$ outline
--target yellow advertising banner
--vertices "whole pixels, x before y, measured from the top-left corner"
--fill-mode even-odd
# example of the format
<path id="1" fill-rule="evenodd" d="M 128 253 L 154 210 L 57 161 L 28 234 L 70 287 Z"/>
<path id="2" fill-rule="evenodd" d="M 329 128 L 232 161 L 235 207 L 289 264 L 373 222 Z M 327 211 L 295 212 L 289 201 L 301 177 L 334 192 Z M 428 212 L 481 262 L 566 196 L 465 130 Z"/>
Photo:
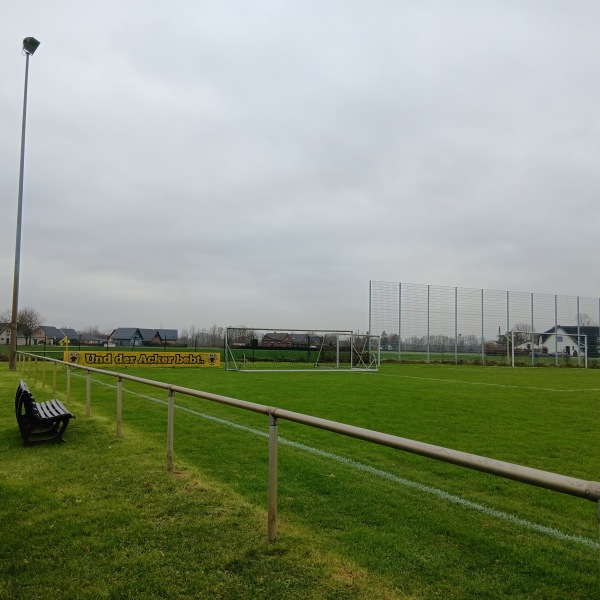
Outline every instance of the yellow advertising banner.
<path id="1" fill-rule="evenodd" d="M 116 350 L 112 351 L 65 351 L 63 361 L 84 366 L 101 368 L 130 366 L 141 367 L 220 367 L 220 353 L 194 352 L 150 352 L 146 351 L 134 352 L 123 352 Z"/>

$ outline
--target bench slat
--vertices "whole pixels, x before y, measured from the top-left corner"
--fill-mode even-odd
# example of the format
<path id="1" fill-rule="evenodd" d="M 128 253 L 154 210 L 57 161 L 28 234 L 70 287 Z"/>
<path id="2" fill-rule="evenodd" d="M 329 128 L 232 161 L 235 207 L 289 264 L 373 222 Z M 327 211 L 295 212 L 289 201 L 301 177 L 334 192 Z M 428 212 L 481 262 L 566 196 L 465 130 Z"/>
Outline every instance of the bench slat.
<path id="1" fill-rule="evenodd" d="M 34 406 L 37 411 L 39 417 L 43 420 L 52 419 L 54 415 L 52 415 L 52 413 L 47 410 L 45 402 L 40 402 L 42 403 L 35 403 Z"/>
<path id="2" fill-rule="evenodd" d="M 52 406 L 55 411 L 59 414 L 64 415 L 70 415 L 72 418 L 73 416 L 70 412 L 63 404 L 60 400 L 56 399 L 53 399 L 48 401 Z"/>
<path id="3" fill-rule="evenodd" d="M 55 410 L 50 401 L 44 401 L 46 402 L 37 403 L 38 411 L 43 414 L 43 418 L 48 419 L 52 419 L 61 416 L 60 412 Z"/>
<path id="4" fill-rule="evenodd" d="M 42 419 L 52 419 L 65 416 L 72 416 L 71 414 L 64 406 L 59 400 L 54 399 L 38 403 L 35 403 L 39 414 Z"/>

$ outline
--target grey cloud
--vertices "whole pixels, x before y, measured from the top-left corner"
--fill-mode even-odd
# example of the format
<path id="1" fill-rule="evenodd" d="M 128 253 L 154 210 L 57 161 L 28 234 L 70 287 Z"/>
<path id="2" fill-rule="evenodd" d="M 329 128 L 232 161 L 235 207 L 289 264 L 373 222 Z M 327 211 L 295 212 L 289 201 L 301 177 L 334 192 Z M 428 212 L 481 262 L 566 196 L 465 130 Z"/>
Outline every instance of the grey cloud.
<path id="1" fill-rule="evenodd" d="M 0 50 L 7 66 L 0 94 L 0 186 L 3 206 L 0 221 L 0 264 L 4 278 L 0 306 L 10 306 L 24 58 L 18 53 L 22 37 L 35 34 L 43 43 L 31 62 L 23 242 L 21 303 L 37 307 L 51 323 L 84 327 L 91 324 L 188 327 L 231 324 L 332 327 L 366 329 L 368 279 L 598 296 L 592 250 L 598 223 L 599 87 L 593 74 L 600 44 L 595 29 L 600 10 L 593 2 L 455 2 L 426 1 L 418 4 L 343 2 L 143 2 L 110 0 L 95 6 L 67 1 L 49 5 L 38 1 L 11 7 L 0 25 Z"/>

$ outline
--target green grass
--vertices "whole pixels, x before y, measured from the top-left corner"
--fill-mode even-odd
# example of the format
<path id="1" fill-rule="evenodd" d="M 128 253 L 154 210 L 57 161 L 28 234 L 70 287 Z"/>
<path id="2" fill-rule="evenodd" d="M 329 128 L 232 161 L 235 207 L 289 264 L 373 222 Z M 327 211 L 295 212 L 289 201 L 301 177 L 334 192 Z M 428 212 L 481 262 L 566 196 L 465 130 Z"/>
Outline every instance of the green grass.
<path id="1" fill-rule="evenodd" d="M 2 370 L 0 383 L 8 399 L 0 415 L 3 452 L 0 563 L 0 598 L 46 598 L 60 592 L 67 597 L 378 598 L 585 598 L 597 596 L 599 586 L 596 506 L 592 503 L 280 420 L 279 539 L 274 545 L 266 542 L 267 417 L 176 394 L 175 439 L 175 475 L 165 473 L 166 392 L 125 382 L 123 439 L 115 439 L 115 392 L 113 379 L 94 376 L 91 419 L 85 418 L 85 379 L 73 375 L 71 408 L 79 417 L 68 427 L 66 445 L 21 448 L 11 405 L 18 376 Z M 588 370 L 516 369 L 437 365 L 384 365 L 380 373 L 239 373 L 216 369 L 133 369 L 125 372 L 328 418 L 452 448 L 590 480 L 599 480 L 600 449 L 598 445 L 600 372 Z M 22 374 L 40 400 L 50 396 L 50 375 L 43 391 L 31 368 Z M 64 399 L 65 374 L 58 371 L 58 395 Z"/>

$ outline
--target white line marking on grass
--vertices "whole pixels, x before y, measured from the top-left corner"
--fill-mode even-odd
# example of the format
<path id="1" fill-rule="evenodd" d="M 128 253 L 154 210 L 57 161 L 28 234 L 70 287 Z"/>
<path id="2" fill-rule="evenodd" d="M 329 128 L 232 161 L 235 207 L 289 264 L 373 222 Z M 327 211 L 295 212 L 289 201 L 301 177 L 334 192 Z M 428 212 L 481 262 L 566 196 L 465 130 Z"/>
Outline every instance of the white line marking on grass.
<path id="1" fill-rule="evenodd" d="M 493 508 L 464 499 L 439 489 L 416 482 L 407 479 L 348 458 L 281 437 L 278 438 L 280 443 L 345 465 L 418 491 L 436 496 L 443 500 L 522 527 L 564 541 L 575 543 L 596 549 L 600 549 L 600 544 L 594 540 L 565 533 L 557 529 L 532 522 Z M 268 438 L 269 433 L 259 430 L 224 419 L 203 413 L 183 406 L 175 405 L 176 409 L 186 413 L 258 436 Z M 168 407 L 168 401 L 125 389 L 124 392 Z M 94 379 L 94 382 L 113 388 L 117 386 Z"/>
<path id="2" fill-rule="evenodd" d="M 455 380 L 442 378 L 426 377 L 405 375 L 385 374 L 380 374 L 381 377 L 386 377 L 412 379 L 466 385 L 496 387 L 526 390 L 532 390 L 550 392 L 557 392 L 561 393 L 568 392 L 576 393 L 587 392 L 596 392 L 600 391 L 600 388 L 590 388 L 568 389 L 549 388 L 532 386 L 484 382 L 478 382 Z"/>

